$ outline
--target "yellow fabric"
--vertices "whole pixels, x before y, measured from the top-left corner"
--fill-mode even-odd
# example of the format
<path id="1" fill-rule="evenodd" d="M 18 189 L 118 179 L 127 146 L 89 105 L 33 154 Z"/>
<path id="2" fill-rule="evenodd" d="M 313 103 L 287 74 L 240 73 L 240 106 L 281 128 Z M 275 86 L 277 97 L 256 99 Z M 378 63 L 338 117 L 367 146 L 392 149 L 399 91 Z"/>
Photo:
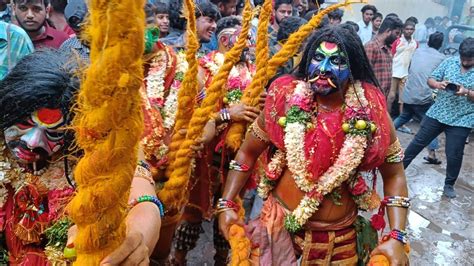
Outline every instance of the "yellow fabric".
<path id="1" fill-rule="evenodd" d="M 77 185 L 77 193 L 67 207 L 68 213 L 78 227 L 78 233 L 75 242 L 77 253 L 76 265 L 98 265 L 103 258 L 119 246 L 125 237 L 126 227 L 125 223 L 128 195 L 137 161 L 138 145 L 143 128 L 143 120 L 141 112 L 141 100 L 139 92 L 143 77 L 142 63 L 141 59 L 144 49 L 144 0 L 91 0 L 89 4 L 90 14 L 90 23 L 87 31 L 91 38 L 91 64 L 87 70 L 78 97 L 76 115 L 73 122 L 78 146 L 84 150 L 84 155 L 75 168 L 74 175 Z"/>

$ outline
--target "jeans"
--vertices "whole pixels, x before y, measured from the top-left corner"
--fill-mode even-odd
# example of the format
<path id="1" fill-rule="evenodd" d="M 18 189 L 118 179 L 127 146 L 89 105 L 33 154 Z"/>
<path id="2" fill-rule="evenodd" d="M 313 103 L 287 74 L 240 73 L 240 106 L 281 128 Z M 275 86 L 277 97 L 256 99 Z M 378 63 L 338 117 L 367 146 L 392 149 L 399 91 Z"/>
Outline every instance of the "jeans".
<path id="1" fill-rule="evenodd" d="M 422 121 L 427 111 L 430 107 L 433 104 L 429 103 L 424 105 L 406 104 L 403 105 L 403 110 L 401 115 L 394 120 L 394 125 L 395 129 L 397 129 L 405 124 L 410 121 L 413 117 L 420 121 Z M 430 150 L 435 150 L 439 149 L 439 142 L 437 138 L 433 139 L 428 146 L 429 151 Z"/>
<path id="2" fill-rule="evenodd" d="M 462 164 L 465 141 L 471 130 L 470 128 L 451 126 L 442 123 L 432 118 L 425 116 L 422 121 L 420 129 L 405 151 L 405 157 L 403 161 L 404 168 L 407 168 L 413 159 L 434 139 L 444 131 L 446 138 L 445 152 L 447 159 L 447 165 L 445 185 L 454 185 L 456 180 L 458 177 Z"/>

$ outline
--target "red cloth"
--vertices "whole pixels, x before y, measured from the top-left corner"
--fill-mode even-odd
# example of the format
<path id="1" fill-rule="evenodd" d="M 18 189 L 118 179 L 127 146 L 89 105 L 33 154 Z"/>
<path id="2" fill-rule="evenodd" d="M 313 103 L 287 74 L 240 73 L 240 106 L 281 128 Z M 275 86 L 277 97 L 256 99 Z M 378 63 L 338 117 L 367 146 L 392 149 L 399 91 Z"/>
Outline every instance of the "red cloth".
<path id="1" fill-rule="evenodd" d="M 34 39 L 32 41 L 34 45 L 35 49 L 43 48 L 46 47 L 53 48 L 57 49 L 60 48 L 61 44 L 69 38 L 68 34 L 62 31 L 59 31 L 45 24 L 45 31 L 40 35 Z"/>
<path id="2" fill-rule="evenodd" d="M 76 34 L 72 28 L 68 25 L 64 25 L 66 26 L 61 30 L 65 33 L 70 37 L 74 37 Z"/>
<path id="3" fill-rule="evenodd" d="M 345 134 L 342 130 L 341 126 L 343 122 L 343 112 L 339 110 L 334 112 L 320 112 L 315 121 L 313 118 L 313 123 L 316 127 L 307 131 L 305 138 L 305 147 L 306 157 L 309 161 L 309 169 L 314 178 L 315 182 L 336 160 L 345 138 Z M 376 87 L 368 83 L 362 83 L 370 108 L 369 118 L 377 125 L 377 130 L 370 141 L 367 151 L 359 170 L 369 170 L 377 167 L 383 163 L 390 141 L 390 121 L 388 120 L 384 97 Z M 284 143 L 284 130 L 278 123 L 279 118 L 286 115 L 288 98 L 292 94 L 295 87 L 294 80 L 296 78 L 290 75 L 285 75 L 275 80 L 270 86 L 264 109 L 266 130 L 273 144 L 280 149 L 285 150 Z"/>

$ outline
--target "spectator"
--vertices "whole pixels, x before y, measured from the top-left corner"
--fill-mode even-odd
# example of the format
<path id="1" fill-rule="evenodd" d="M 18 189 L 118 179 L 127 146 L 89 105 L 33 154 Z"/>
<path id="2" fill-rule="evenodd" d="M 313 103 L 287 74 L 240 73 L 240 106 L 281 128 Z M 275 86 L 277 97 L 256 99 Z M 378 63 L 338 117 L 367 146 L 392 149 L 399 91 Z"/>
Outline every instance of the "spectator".
<path id="1" fill-rule="evenodd" d="M 69 0 L 67 5 L 65 9 L 65 14 L 66 20 L 68 24 L 74 31 L 75 35 L 67 40 L 61 45 L 60 50 L 77 55 L 82 60 L 87 63 L 89 62 L 90 53 L 90 49 L 89 44 L 85 37 L 82 33 L 82 26 L 88 14 L 88 8 L 84 0 Z"/>
<path id="2" fill-rule="evenodd" d="M 205 1 L 200 4 L 196 5 L 195 13 L 196 19 L 196 25 L 198 38 L 201 44 L 209 43 L 216 30 L 216 21 L 220 19 L 220 14 L 217 6 L 210 2 Z M 176 50 L 182 50 L 186 48 L 187 31 L 180 36 L 176 37 L 168 37 L 161 40 L 164 44 L 172 46 Z M 201 46 L 200 51 L 206 54 L 210 52 L 208 48 Z"/>
<path id="3" fill-rule="evenodd" d="M 377 35 L 369 42 L 365 46 L 365 50 L 380 86 L 383 93 L 387 97 L 391 87 L 392 69 L 392 58 L 390 46 L 400 35 L 403 24 L 399 18 L 391 16 L 384 19 Z"/>
<path id="4" fill-rule="evenodd" d="M 168 5 L 169 9 L 170 31 L 167 37 L 165 38 L 175 38 L 183 34 L 185 29 L 186 21 L 184 17 L 181 12 L 182 6 L 182 0 L 170 0 Z"/>
<path id="5" fill-rule="evenodd" d="M 432 72 L 446 57 L 438 51 L 441 47 L 443 42 L 443 33 L 437 32 L 429 36 L 428 46 L 417 49 L 413 55 L 410 66 L 406 85 L 401 96 L 401 98 L 404 104 L 402 114 L 394 120 L 394 125 L 396 129 L 398 129 L 409 121 L 414 117 L 420 121 L 422 121 L 427 111 L 433 103 L 432 91 L 427 83 L 429 76 Z M 436 158 L 436 151 L 440 146 L 436 137 L 428 146 L 428 156 L 423 158 L 430 164 L 438 164 L 442 163 Z"/>
<path id="6" fill-rule="evenodd" d="M 362 20 L 358 22 L 359 28 L 358 34 L 362 41 L 364 45 L 372 39 L 372 30 L 373 32 L 372 23 L 372 19 L 377 12 L 377 10 L 375 6 L 371 5 L 366 5 L 361 9 L 362 15 Z"/>
<path id="7" fill-rule="evenodd" d="M 438 25 L 437 27 L 436 25 L 436 30 L 443 33 L 443 34 L 447 34 L 447 29 L 450 25 L 450 21 L 449 17 L 445 16 L 444 16 L 441 21 Z M 435 20 L 436 22 L 436 19 Z"/>
<path id="8" fill-rule="evenodd" d="M 404 165 L 405 169 L 411 162 L 421 151 L 425 147 L 443 131 L 446 136 L 446 142 L 445 149 L 447 161 L 446 176 L 443 194 L 448 198 L 452 198 L 456 197 L 454 186 L 459 174 L 462 164 L 465 142 L 472 128 L 474 128 L 474 38 L 466 38 L 461 44 L 459 50 L 460 56 L 454 56 L 444 60 L 432 73 L 428 80 L 428 84 L 431 88 L 439 90 L 436 100 L 432 106 L 430 107 L 421 123 L 420 129 L 405 151 Z M 455 86 L 447 85 L 449 84 L 456 84 Z"/>
<path id="9" fill-rule="evenodd" d="M 215 4 L 217 6 L 222 17 L 228 17 L 226 16 L 236 15 L 236 8 L 238 1 L 236 0 L 211 0 L 211 2 Z"/>
<path id="10" fill-rule="evenodd" d="M 401 96 L 408 72 L 408 70 L 413 54 L 418 47 L 417 41 L 412 38 L 413 34 L 415 30 L 415 23 L 411 20 L 406 20 L 408 21 L 404 24 L 402 36 L 397 39 L 392 45 L 393 64 L 392 67 L 392 79 L 390 91 L 388 95 L 387 102 L 387 110 L 391 113 L 392 107 L 397 94 Z"/>
<path id="11" fill-rule="evenodd" d="M 418 19 L 416 17 L 410 16 L 412 17 L 407 18 L 405 22 L 405 23 L 410 22 L 414 23 L 416 26 L 418 23 Z"/>
<path id="12" fill-rule="evenodd" d="M 459 23 L 459 16 L 455 15 L 453 17 L 452 15 L 451 21 L 451 25 L 458 25 Z"/>
<path id="13" fill-rule="evenodd" d="M 426 47 L 426 43 L 428 42 L 428 38 L 435 30 L 435 22 L 433 18 L 427 18 L 424 24 L 417 27 L 415 33 L 415 40 L 418 41 L 421 47 Z"/>
<path id="14" fill-rule="evenodd" d="M 170 30 L 169 6 L 166 4 L 161 2 L 157 2 L 155 6 L 156 8 L 156 19 L 160 32 L 160 38 L 164 38 L 165 37 L 169 34 Z"/>
<path id="15" fill-rule="evenodd" d="M 294 0 L 293 3 L 294 10 L 293 14 L 296 16 L 302 17 L 303 18 L 308 10 L 308 1 L 306 0 Z"/>
<path id="16" fill-rule="evenodd" d="M 282 46 L 287 40 L 291 34 L 295 32 L 303 25 L 308 22 L 304 19 L 296 16 L 292 16 L 282 20 L 277 34 L 277 45 L 273 46 L 270 46 L 270 56 L 272 56 L 280 50 Z M 295 66 L 299 65 L 300 59 L 300 53 L 298 53 L 287 62 L 278 70 L 278 74 L 276 76 L 283 74 L 287 74 L 291 73 Z"/>
<path id="17" fill-rule="evenodd" d="M 337 9 L 331 12 L 327 15 L 329 20 L 329 24 L 332 25 L 337 25 L 341 24 L 342 18 L 344 14 L 344 11 L 340 9 Z"/>
<path id="18" fill-rule="evenodd" d="M 386 19 L 388 17 L 394 17 L 399 18 L 398 14 L 394 13 L 390 13 L 386 15 Z"/>
<path id="19" fill-rule="evenodd" d="M 372 38 L 377 34 L 382 23 L 383 19 L 383 15 L 381 13 L 377 12 L 372 19 Z"/>
<path id="20" fill-rule="evenodd" d="M 12 13 L 11 8 L 9 4 L 9 0 L 0 0 L 0 21 L 9 22 L 11 21 Z"/>
<path id="21" fill-rule="evenodd" d="M 13 0 L 13 6 L 12 6 L 18 25 L 26 31 L 33 43 L 35 48 L 48 47 L 57 49 L 64 41 L 68 39 L 68 35 L 49 26 L 46 20 L 49 10 L 49 0 Z"/>
<path id="22" fill-rule="evenodd" d="M 2 80 L 7 74 L 16 64 L 20 59 L 34 51 L 33 45 L 29 37 L 24 30 L 17 26 L 0 20 L 0 80 Z"/>
<path id="23" fill-rule="evenodd" d="M 74 32 L 69 26 L 66 21 L 64 13 L 65 8 L 67 4 L 67 0 L 50 0 L 50 4 L 49 21 L 51 22 L 55 29 L 65 32 L 69 37 L 71 37 L 75 34 Z"/>
<path id="24" fill-rule="evenodd" d="M 470 26 L 474 26 L 474 6 L 471 6 L 469 10 L 469 14 L 466 18 L 465 16 L 463 23 L 466 25 Z M 466 31 L 465 34 L 468 37 L 474 37 L 474 31 Z"/>
<path id="25" fill-rule="evenodd" d="M 348 21 L 344 23 L 348 25 L 356 32 L 360 31 L 359 30 L 359 28 L 358 24 L 352 21 Z"/>
<path id="26" fill-rule="evenodd" d="M 270 39 L 272 39 L 274 44 L 275 42 L 276 44 L 276 37 L 279 27 L 280 22 L 285 18 L 292 16 L 293 11 L 292 0 L 275 0 L 273 15 L 274 18 L 269 30 L 270 32 Z"/>

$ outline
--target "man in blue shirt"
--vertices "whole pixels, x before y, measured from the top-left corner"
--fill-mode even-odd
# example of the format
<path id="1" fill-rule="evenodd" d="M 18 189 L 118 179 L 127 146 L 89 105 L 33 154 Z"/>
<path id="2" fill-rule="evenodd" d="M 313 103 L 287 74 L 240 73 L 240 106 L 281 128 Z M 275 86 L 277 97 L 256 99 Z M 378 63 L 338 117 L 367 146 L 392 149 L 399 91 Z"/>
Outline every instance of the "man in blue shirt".
<path id="1" fill-rule="evenodd" d="M 20 59 L 34 51 L 33 45 L 29 37 L 25 31 L 19 27 L 15 25 L 0 21 L 0 81 L 6 76 L 10 69 L 12 69 Z"/>
<path id="2" fill-rule="evenodd" d="M 443 131 L 446 136 L 446 143 L 445 148 L 447 160 L 447 165 L 446 176 L 443 194 L 449 198 L 453 198 L 457 196 L 454 190 L 454 185 L 459 174 L 462 164 L 465 141 L 474 125 L 474 38 L 467 38 L 461 44 L 459 49 L 460 57 L 452 57 L 445 60 L 432 72 L 431 76 L 428 80 L 428 84 L 431 88 L 440 90 L 435 103 L 431 106 L 421 124 L 421 128 L 416 135 L 405 151 L 404 166 L 406 168 L 421 150 L 425 147 Z"/>

